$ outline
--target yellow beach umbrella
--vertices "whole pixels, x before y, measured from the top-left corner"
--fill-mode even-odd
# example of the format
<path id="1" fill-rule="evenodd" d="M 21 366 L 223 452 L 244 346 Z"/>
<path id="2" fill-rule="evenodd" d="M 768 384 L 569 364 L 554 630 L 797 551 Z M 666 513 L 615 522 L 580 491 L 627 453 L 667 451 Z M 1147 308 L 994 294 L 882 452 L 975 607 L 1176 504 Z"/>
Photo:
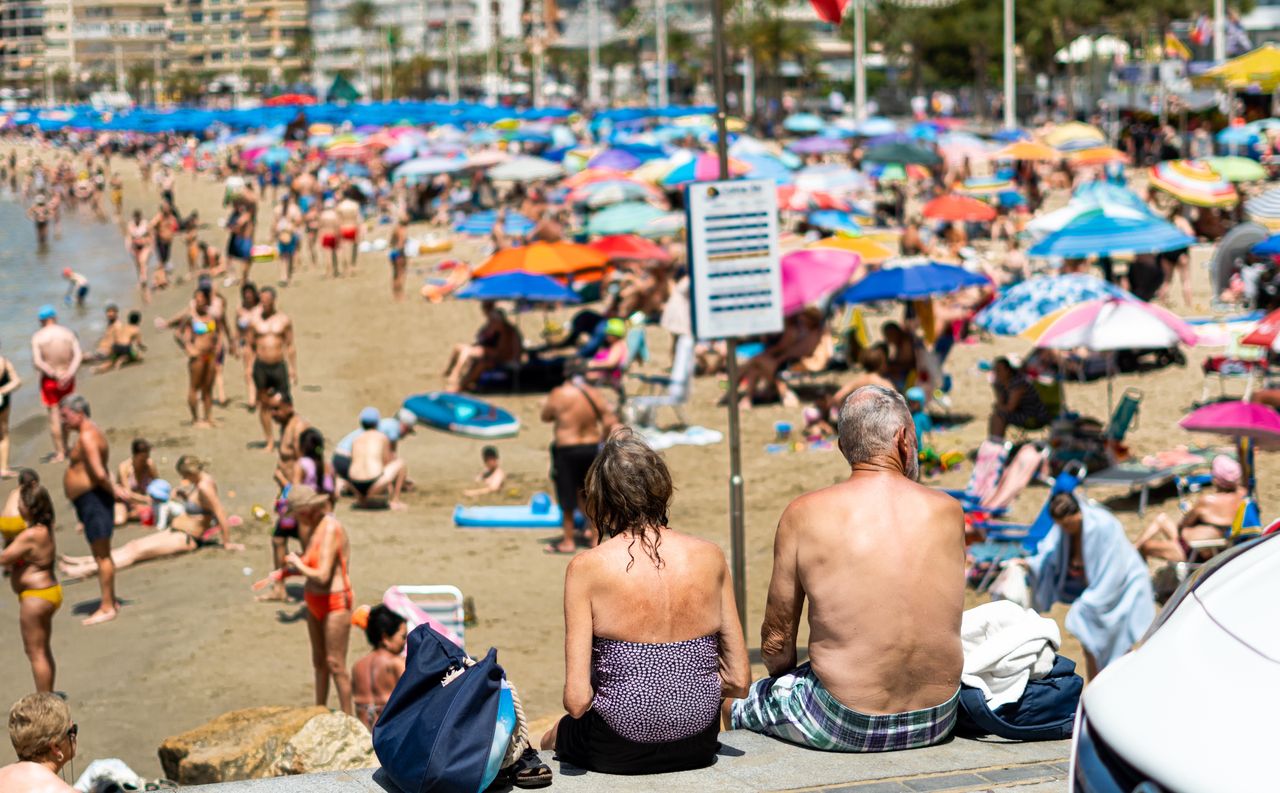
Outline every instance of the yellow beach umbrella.
<path id="1" fill-rule="evenodd" d="M 1204 78 L 1214 80 L 1226 86 L 1239 88 L 1257 86 L 1261 91 L 1270 92 L 1280 86 L 1280 48 L 1271 42 L 1250 52 L 1227 61 L 1203 74 Z"/>
<path id="2" fill-rule="evenodd" d="M 1030 141 L 1018 141 L 1003 148 L 992 155 L 992 159 L 1001 160 L 1051 161 L 1061 159 L 1062 154 L 1050 146 L 1042 143 Z"/>
<path id="3" fill-rule="evenodd" d="M 805 247 L 812 249 L 833 249 L 856 253 L 867 263 L 877 264 L 892 258 L 894 254 L 892 250 L 880 244 L 865 237 L 852 238 L 841 236 L 836 236 L 820 240 Z"/>

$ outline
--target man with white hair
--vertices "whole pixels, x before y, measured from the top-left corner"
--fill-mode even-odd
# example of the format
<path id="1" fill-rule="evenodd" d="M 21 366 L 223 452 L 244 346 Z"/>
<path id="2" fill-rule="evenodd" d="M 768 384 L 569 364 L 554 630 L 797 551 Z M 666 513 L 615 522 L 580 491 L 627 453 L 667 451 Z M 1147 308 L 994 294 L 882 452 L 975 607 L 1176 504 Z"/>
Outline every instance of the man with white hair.
<path id="1" fill-rule="evenodd" d="M 872 752 L 923 747 L 945 740 L 954 726 L 963 658 L 960 633 L 964 596 L 964 523 L 961 505 L 949 496 L 918 484 L 917 441 L 911 415 L 901 394 L 882 386 L 867 385 L 850 394 L 839 415 L 839 447 L 852 468 L 848 480 L 795 499 L 782 514 L 775 537 L 774 564 L 762 632 L 762 656 L 770 677 L 755 683 L 746 698 L 732 702 L 727 718 L 732 728 L 744 728 L 817 749 L 847 752 Z M 805 597 L 809 599 L 809 661 L 797 666 L 797 635 Z"/>

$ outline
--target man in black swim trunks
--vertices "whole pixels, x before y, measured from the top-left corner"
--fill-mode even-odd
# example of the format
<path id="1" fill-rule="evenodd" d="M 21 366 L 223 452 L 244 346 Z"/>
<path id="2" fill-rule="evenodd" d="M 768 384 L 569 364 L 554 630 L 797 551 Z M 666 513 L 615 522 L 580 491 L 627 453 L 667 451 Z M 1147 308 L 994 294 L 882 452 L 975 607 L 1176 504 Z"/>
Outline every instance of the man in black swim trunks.
<path id="1" fill-rule="evenodd" d="M 551 448 L 551 462 L 558 502 L 561 508 L 563 536 L 560 542 L 546 547 L 547 553 L 573 553 L 576 549 L 574 517 L 589 467 L 594 461 L 602 442 L 618 425 L 617 419 L 599 391 L 586 383 L 579 369 L 571 378 L 549 394 L 541 414 L 542 421 L 553 423 L 554 442 Z M 589 523 L 585 528 L 585 541 L 593 547 L 599 540 Z"/>
<path id="2" fill-rule="evenodd" d="M 296 352 L 294 344 L 292 323 L 289 317 L 276 308 L 276 290 L 268 286 L 259 291 L 260 302 L 245 331 L 247 343 L 252 344 L 255 356 L 252 374 L 258 401 L 259 414 L 266 450 L 274 453 L 275 444 L 270 395 L 276 392 L 291 402 L 291 386 L 298 383 Z"/>
<path id="3" fill-rule="evenodd" d="M 114 586 L 115 565 L 111 557 L 111 541 L 114 525 L 114 503 L 117 497 L 127 499 L 129 494 L 123 487 L 113 482 L 108 465 L 109 455 L 108 443 L 100 428 L 89 418 L 90 408 L 84 397 L 72 394 L 63 398 L 59 404 L 63 427 L 77 433 L 77 440 L 69 455 L 69 463 L 64 475 L 64 487 L 67 498 L 72 502 L 97 565 L 102 597 L 98 607 L 82 624 L 92 625 L 116 619 L 118 606 Z"/>

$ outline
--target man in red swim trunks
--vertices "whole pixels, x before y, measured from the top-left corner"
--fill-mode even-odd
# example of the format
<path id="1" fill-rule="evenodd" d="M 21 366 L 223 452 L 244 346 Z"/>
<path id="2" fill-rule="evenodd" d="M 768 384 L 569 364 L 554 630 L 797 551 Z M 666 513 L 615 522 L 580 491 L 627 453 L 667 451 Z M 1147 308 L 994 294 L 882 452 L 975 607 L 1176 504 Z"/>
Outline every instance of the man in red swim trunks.
<path id="1" fill-rule="evenodd" d="M 336 209 L 336 201 L 331 198 L 325 200 L 317 219 L 317 231 L 321 246 L 330 258 L 331 272 L 333 277 L 339 276 L 338 242 L 340 221 Z"/>
<path id="2" fill-rule="evenodd" d="M 50 431 L 54 447 L 51 459 L 54 463 L 65 461 L 67 442 L 67 431 L 61 421 L 58 406 L 61 399 L 74 392 L 76 375 L 82 361 L 82 352 L 77 336 L 69 329 L 57 323 L 57 314 L 53 305 L 43 305 L 37 313 L 41 327 L 32 337 L 32 361 L 41 377 L 40 385 L 41 399 L 47 411 Z"/>

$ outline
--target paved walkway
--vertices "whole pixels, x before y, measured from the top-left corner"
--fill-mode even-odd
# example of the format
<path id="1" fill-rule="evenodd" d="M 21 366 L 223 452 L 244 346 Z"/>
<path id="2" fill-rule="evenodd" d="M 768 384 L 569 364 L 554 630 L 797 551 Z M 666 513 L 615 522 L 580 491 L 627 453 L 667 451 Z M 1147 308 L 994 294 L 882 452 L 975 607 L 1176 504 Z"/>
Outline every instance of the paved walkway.
<path id="1" fill-rule="evenodd" d="M 1021 793 L 1065 793 L 1069 742 L 1019 743 L 957 739 L 929 749 L 867 755 L 841 755 L 807 750 L 753 734 L 738 731 L 721 734 L 722 750 L 716 765 L 699 771 L 644 777 L 620 777 L 591 773 L 552 761 L 548 751 L 542 754 L 556 774 L 550 791 L 646 793 L 657 789 L 669 793 L 734 793 L 741 791 L 816 790 L 847 793 L 900 793 L 1011 790 Z M 198 788 L 203 793 L 381 793 L 397 790 L 381 772 L 368 770 L 225 784 Z"/>

